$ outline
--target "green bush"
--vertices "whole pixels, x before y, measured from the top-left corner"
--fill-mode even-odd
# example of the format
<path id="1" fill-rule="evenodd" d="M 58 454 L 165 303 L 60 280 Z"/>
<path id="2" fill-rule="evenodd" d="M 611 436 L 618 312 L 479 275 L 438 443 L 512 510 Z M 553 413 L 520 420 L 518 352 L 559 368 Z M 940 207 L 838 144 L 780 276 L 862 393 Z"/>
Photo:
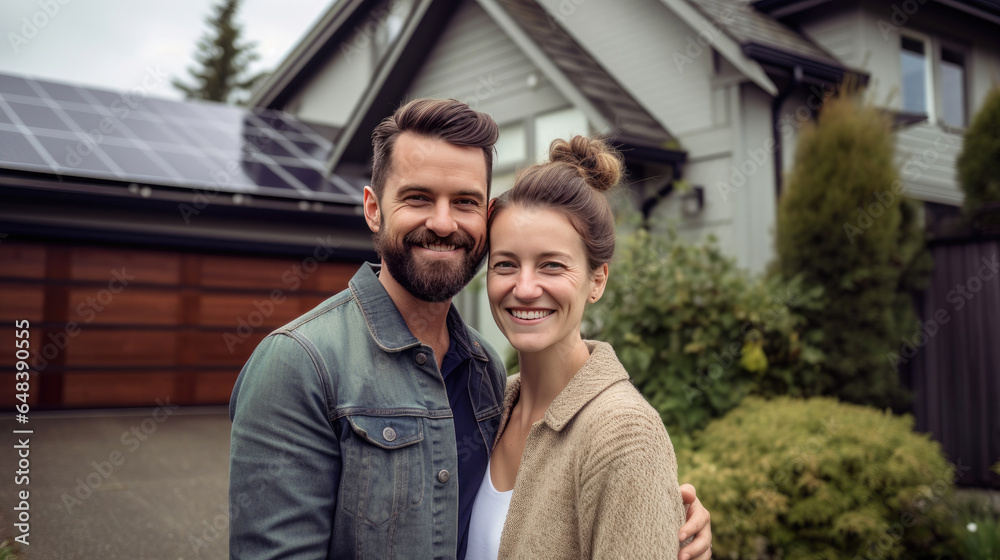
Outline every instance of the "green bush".
<path id="1" fill-rule="evenodd" d="M 805 285 L 823 287 L 824 304 L 817 309 L 799 309 L 809 328 L 824 332 L 820 345 L 826 357 L 820 382 L 824 394 L 854 403 L 902 408 L 909 398 L 900 385 L 895 365 L 886 355 L 900 347 L 903 336 L 912 336 L 918 325 L 908 291 L 921 287 L 930 265 L 914 203 L 904 200 L 894 160 L 894 140 L 886 117 L 850 96 L 827 100 L 816 124 L 803 127 L 796 149 L 795 161 L 779 204 L 776 238 L 778 261 L 776 269 L 786 279 L 802 276 Z"/>
<path id="2" fill-rule="evenodd" d="M 798 283 L 753 279 L 735 264 L 713 240 L 699 244 L 685 243 L 672 231 L 663 236 L 640 230 L 621 238 L 604 296 L 587 314 L 584 331 L 589 336 L 611 343 L 642 394 L 660 413 L 674 441 L 681 444 L 684 437 L 734 408 L 747 394 L 816 394 L 816 375 L 823 357 L 812 340 L 802 336 L 802 320 L 788 311 L 788 301 L 807 309 L 818 299 L 818 291 L 805 292 Z"/>
<path id="3" fill-rule="evenodd" d="M 938 443 L 912 431 L 912 418 L 825 398 L 795 399 L 781 396 L 770 401 L 751 396 L 724 418 L 714 421 L 697 437 L 694 453 L 679 454 L 681 480 L 693 483 L 713 517 L 714 549 L 718 558 L 859 559 L 928 559 L 957 550 L 958 540 L 948 501 L 952 493 L 954 473 L 944 458 Z"/>
<path id="4" fill-rule="evenodd" d="M 989 499 L 975 494 L 967 493 L 963 500 L 956 500 L 959 513 L 959 531 L 962 536 L 963 545 L 962 558 L 966 560 L 995 560 L 1000 557 L 1000 512 L 994 507 Z"/>
<path id="5" fill-rule="evenodd" d="M 985 204 L 991 202 L 1000 202 L 1000 88 L 994 88 L 987 96 L 982 106 L 973 118 L 964 136 L 963 148 L 956 163 L 958 179 L 961 187 L 965 192 L 965 211 L 970 215 Z"/>

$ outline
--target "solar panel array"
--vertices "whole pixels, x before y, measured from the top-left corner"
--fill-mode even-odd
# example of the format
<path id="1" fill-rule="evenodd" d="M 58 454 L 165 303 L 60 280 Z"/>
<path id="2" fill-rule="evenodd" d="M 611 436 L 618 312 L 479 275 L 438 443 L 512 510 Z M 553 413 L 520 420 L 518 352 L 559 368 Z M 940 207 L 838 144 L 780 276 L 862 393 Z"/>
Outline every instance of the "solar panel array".
<path id="1" fill-rule="evenodd" d="M 325 165 L 333 145 L 312 127 L 285 113 L 266 109 L 242 108 L 203 102 L 178 102 L 0 74 L 0 168 L 49 173 L 60 176 L 85 177 L 125 182 L 276 196 L 354 204 L 361 202 L 361 188 L 326 172 Z"/>

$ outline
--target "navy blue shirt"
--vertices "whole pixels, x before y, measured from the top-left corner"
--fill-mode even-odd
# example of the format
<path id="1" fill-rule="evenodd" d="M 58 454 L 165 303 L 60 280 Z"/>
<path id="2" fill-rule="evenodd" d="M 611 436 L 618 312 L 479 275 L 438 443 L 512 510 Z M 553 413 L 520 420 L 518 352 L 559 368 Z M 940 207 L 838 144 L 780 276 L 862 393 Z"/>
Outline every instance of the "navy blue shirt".
<path id="1" fill-rule="evenodd" d="M 465 559 L 468 540 L 468 533 L 474 501 L 486 472 L 489 459 L 488 447 L 479 428 L 474 412 L 468 386 L 472 356 L 469 351 L 469 341 L 464 330 L 454 328 L 453 318 L 449 316 L 448 323 L 450 342 L 449 348 L 442 361 L 441 372 L 445 383 L 454 421 L 458 460 L 459 509 L 458 543 L 457 560 Z"/>

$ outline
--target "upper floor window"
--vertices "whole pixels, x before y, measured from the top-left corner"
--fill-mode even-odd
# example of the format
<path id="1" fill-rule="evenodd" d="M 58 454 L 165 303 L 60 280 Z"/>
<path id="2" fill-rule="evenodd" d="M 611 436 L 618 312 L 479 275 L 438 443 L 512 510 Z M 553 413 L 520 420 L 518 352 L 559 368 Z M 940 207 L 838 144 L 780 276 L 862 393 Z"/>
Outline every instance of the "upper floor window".
<path id="1" fill-rule="evenodd" d="M 929 66 L 927 60 L 927 46 L 924 41 L 902 35 L 901 42 L 902 82 L 903 111 L 912 113 L 925 114 L 930 114 L 929 99 Z"/>
<path id="2" fill-rule="evenodd" d="M 937 40 L 916 35 L 905 34 L 901 36 L 902 111 L 927 115 L 929 121 L 956 127 L 966 127 L 966 55 L 962 49 L 944 44 Z"/>
<path id="3" fill-rule="evenodd" d="M 941 51 L 940 71 L 941 81 L 941 118 L 948 125 L 959 127 L 966 126 L 966 113 L 965 100 L 966 86 L 965 57 L 963 51 L 942 46 Z"/>

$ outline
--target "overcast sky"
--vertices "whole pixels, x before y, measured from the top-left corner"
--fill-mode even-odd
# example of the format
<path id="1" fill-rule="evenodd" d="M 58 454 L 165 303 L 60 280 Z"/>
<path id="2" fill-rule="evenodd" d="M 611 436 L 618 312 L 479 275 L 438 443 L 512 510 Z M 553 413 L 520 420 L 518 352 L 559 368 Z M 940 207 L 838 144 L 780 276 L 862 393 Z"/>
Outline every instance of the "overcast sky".
<path id="1" fill-rule="evenodd" d="M 140 84 L 147 72 L 187 79 L 186 67 L 192 65 L 196 42 L 207 28 L 204 20 L 217 0 L 0 0 L 0 30 L 3 34 L 3 43 L 0 47 L 0 73 L 15 74 L 122 91 L 126 91 Z M 237 15 L 245 39 L 256 41 L 261 59 L 252 67 L 256 70 L 270 70 L 276 66 L 334 0 L 244 0 Z M 183 96 L 164 78 L 149 95 L 179 99 Z"/>

